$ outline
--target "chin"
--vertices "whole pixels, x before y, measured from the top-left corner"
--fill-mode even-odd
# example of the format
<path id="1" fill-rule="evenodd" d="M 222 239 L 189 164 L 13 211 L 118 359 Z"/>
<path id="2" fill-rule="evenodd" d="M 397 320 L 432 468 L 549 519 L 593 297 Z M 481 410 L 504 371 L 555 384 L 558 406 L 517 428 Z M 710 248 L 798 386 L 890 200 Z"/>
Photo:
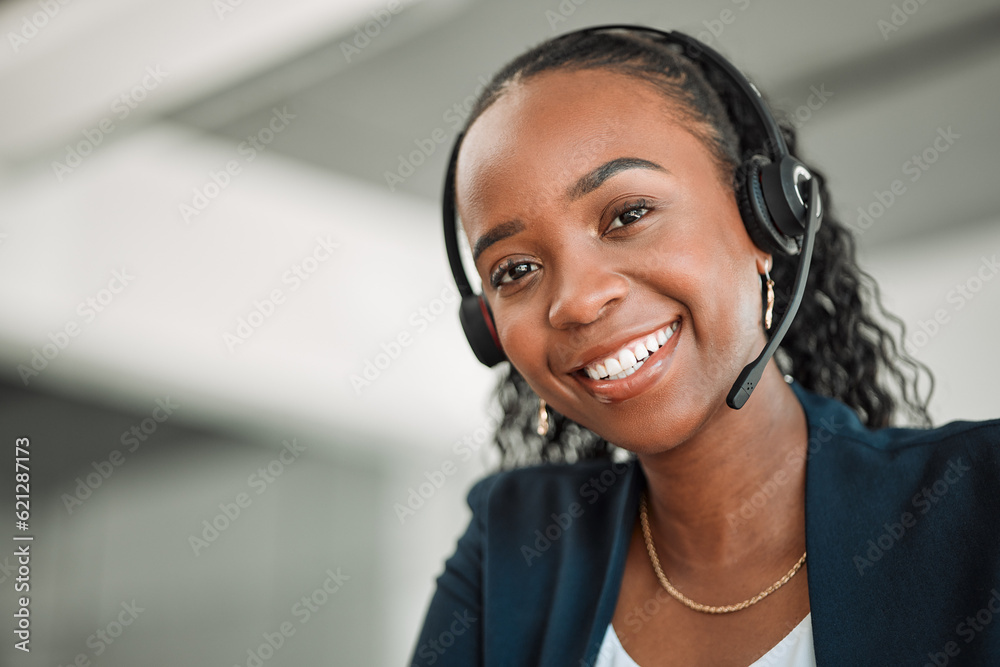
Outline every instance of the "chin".
<path id="1" fill-rule="evenodd" d="M 657 409 L 651 419 L 651 409 L 645 408 L 620 413 L 614 424 L 606 422 L 588 427 L 610 443 L 639 455 L 651 455 L 669 451 L 689 440 L 711 417 L 716 409 L 710 405 L 683 405 L 677 405 L 664 398 L 659 405 L 670 405 L 672 409 Z M 627 406 L 619 405 L 617 409 L 622 410 Z"/>

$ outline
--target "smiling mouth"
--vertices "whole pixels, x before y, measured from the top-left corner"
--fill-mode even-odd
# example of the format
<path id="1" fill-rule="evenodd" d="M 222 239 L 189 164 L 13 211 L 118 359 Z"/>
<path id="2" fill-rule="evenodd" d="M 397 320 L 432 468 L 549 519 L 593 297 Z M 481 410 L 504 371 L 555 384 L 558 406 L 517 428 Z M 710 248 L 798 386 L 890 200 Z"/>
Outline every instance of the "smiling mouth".
<path id="1" fill-rule="evenodd" d="M 593 380 L 621 380 L 631 375 L 641 368 L 647 358 L 667 343 L 679 326 L 681 320 L 677 320 L 655 331 L 638 338 L 626 344 L 616 352 L 599 361 L 594 361 L 577 371 Z"/>

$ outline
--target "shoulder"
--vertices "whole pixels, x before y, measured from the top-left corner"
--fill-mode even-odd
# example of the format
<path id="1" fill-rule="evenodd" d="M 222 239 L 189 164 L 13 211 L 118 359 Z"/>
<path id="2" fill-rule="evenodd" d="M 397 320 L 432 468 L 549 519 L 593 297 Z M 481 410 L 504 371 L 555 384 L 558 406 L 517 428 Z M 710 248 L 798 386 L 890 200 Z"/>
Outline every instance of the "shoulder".
<path id="1" fill-rule="evenodd" d="M 996 478 L 1000 473 L 1000 419 L 977 421 L 954 421 L 931 428 L 905 427 L 867 428 L 852 409 L 837 400 L 817 395 L 798 387 L 796 391 L 805 409 L 809 423 L 809 458 L 821 466 L 838 469 L 856 479 L 872 476 L 880 478 L 882 484 L 903 483 L 933 475 L 935 471 L 958 470 Z"/>
<path id="2" fill-rule="evenodd" d="M 866 496 L 869 500 L 892 494 L 903 499 L 904 506 L 918 517 L 934 509 L 942 513 L 940 518 L 962 516 L 986 521 L 996 508 L 981 502 L 984 494 L 990 494 L 1000 480 L 1000 420 L 982 421 L 955 421 L 933 428 L 913 428 L 891 427 L 845 437 L 840 444 L 843 449 L 853 448 L 854 452 L 841 457 L 846 466 L 840 469 L 858 482 L 867 481 L 872 492 Z M 857 470 L 862 465 L 869 467 L 865 474 Z"/>
<path id="3" fill-rule="evenodd" d="M 978 458 L 995 458 L 1000 448 L 1000 418 L 981 421 L 972 421 L 958 420 L 930 428 L 902 427 L 892 427 L 868 431 L 866 437 L 856 438 L 862 445 L 899 456 L 916 456 L 936 450 L 945 450 L 963 451 Z"/>
<path id="4" fill-rule="evenodd" d="M 1000 480 L 1000 419 L 983 421 L 953 421 L 935 428 L 888 428 L 875 431 L 872 446 L 892 457 L 912 460 L 911 467 L 921 470 L 922 482 L 936 484 L 938 488 L 968 477 L 973 499 L 984 485 L 991 486 Z"/>
<path id="5" fill-rule="evenodd" d="M 542 553 L 555 551 L 573 554 L 588 553 L 598 561 L 592 545 L 595 535 L 603 536 L 601 542 L 611 543 L 618 534 L 634 500 L 636 483 L 642 474 L 634 457 L 626 460 L 598 459 L 566 464 L 542 464 L 495 472 L 478 481 L 469 492 L 468 501 L 487 552 L 502 554 L 502 558 L 514 558 L 537 572 L 535 557 Z M 544 562 L 553 567 L 560 562 L 560 558 L 547 558 Z"/>
<path id="6" fill-rule="evenodd" d="M 993 525 L 1000 508 L 1000 496 L 994 492 L 1000 479 L 1000 420 L 955 421 L 933 428 L 897 428 L 867 429 L 849 407 L 832 399 L 804 393 L 803 405 L 809 418 L 810 439 L 806 473 L 807 539 L 811 541 L 817 557 L 831 573 L 841 567 L 843 576 L 873 577 L 869 568 L 889 549 L 911 569 L 923 571 L 932 563 L 964 572 L 993 570 L 993 566 L 983 569 L 989 560 L 1000 557 L 1000 540 L 983 528 Z"/>
<path id="7" fill-rule="evenodd" d="M 841 663 L 871 662 L 873 655 L 900 651 L 890 643 L 829 640 L 833 637 L 873 637 L 870 618 L 881 618 L 877 637 L 911 636 L 914 659 L 954 643 L 962 634 L 963 620 L 989 602 L 1000 571 L 1000 539 L 995 529 L 1000 502 L 996 489 L 1000 476 L 1000 420 L 955 421 L 931 428 L 866 428 L 851 409 L 838 401 L 802 391 L 800 395 L 809 420 L 810 438 L 806 472 L 806 539 L 809 556 L 810 601 L 819 659 L 820 637 L 826 637 L 824 650 L 828 659 L 836 647 Z M 984 656 L 1000 647 L 1000 632 L 978 637 L 975 648 L 962 646 L 963 664 L 986 664 Z M 908 614 L 887 613 L 898 609 L 910 610 Z"/>
<path id="8" fill-rule="evenodd" d="M 559 664 L 568 648 L 582 655 L 603 594 L 617 586 L 608 572 L 620 571 L 630 526 L 626 519 L 633 515 L 634 488 L 641 472 L 633 457 L 626 461 L 596 459 L 564 464 L 535 465 L 489 473 L 473 485 L 467 497 L 474 514 L 468 534 L 476 566 L 462 571 L 449 565 L 462 581 L 475 581 L 485 623 L 483 654 L 496 657 L 504 664 Z"/>

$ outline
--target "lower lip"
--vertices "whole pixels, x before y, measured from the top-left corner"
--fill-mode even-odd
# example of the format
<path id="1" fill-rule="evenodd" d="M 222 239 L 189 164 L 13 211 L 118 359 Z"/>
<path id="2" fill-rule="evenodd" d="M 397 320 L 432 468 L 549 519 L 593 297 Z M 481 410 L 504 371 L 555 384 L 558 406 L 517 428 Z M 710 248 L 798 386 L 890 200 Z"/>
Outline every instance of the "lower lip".
<path id="1" fill-rule="evenodd" d="M 679 322 L 677 329 L 666 343 L 645 359 L 641 367 L 628 377 L 618 380 L 594 380 L 581 371 L 572 374 L 583 386 L 591 394 L 598 400 L 605 403 L 613 403 L 623 401 L 636 396 L 645 391 L 663 377 L 671 366 L 674 351 L 683 327 Z"/>

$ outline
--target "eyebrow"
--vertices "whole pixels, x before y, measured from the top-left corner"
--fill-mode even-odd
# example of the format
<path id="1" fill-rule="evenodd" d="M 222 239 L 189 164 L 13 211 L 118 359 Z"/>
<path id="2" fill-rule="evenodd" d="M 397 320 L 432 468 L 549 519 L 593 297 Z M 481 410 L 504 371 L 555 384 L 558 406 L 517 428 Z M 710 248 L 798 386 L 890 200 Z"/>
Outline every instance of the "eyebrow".
<path id="1" fill-rule="evenodd" d="M 653 162 L 639 158 L 629 157 L 624 157 L 611 160 L 599 166 L 579 179 L 574 185 L 569 188 L 567 195 L 570 200 L 577 199 L 599 188 L 606 180 L 620 172 L 630 169 L 646 169 L 667 172 L 665 168 Z M 525 225 L 519 220 L 510 220 L 499 224 L 488 231 L 476 240 L 472 253 L 474 262 L 478 261 L 479 256 L 491 245 L 523 231 Z"/>
<path id="2" fill-rule="evenodd" d="M 476 262 L 481 254 L 491 245 L 504 239 L 523 231 L 525 225 L 519 220 L 511 220 L 499 224 L 488 231 L 480 237 L 476 242 L 473 249 L 473 261 Z"/>
<path id="3" fill-rule="evenodd" d="M 651 161 L 632 157 L 622 157 L 606 162 L 582 177 L 568 190 L 567 195 L 570 200 L 577 199 L 597 189 L 609 178 L 622 171 L 635 168 L 655 170 L 667 172 L 665 168 Z"/>

